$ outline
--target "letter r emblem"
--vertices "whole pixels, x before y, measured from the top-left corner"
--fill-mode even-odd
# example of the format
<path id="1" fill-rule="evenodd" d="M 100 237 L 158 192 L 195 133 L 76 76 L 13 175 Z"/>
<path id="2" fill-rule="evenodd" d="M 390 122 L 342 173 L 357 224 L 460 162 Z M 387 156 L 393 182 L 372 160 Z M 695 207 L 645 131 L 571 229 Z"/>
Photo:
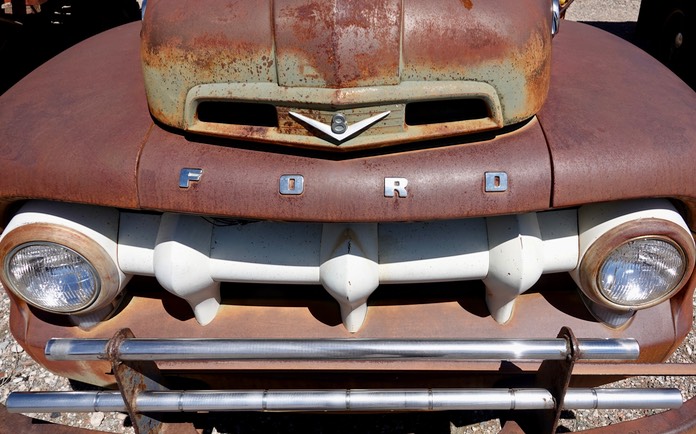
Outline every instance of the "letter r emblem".
<path id="1" fill-rule="evenodd" d="M 385 178 L 384 189 L 384 197 L 397 197 L 404 198 L 408 196 L 406 188 L 408 184 L 408 180 L 404 178 Z"/>

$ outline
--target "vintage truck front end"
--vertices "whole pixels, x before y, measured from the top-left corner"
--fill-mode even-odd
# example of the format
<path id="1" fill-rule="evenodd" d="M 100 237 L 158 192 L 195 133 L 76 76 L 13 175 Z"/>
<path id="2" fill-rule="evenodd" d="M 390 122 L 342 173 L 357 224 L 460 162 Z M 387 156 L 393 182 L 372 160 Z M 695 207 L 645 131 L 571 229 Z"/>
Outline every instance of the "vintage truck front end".
<path id="1" fill-rule="evenodd" d="M 127 410 L 140 433 L 163 427 L 150 413 L 232 411 L 537 410 L 544 420 L 526 430 L 553 432 L 562 408 L 676 408 L 683 402 L 680 391 L 669 389 L 595 389 L 618 377 L 641 374 L 695 374 L 692 365 L 662 365 L 691 330 L 693 313 L 696 186 L 689 177 L 696 152 L 696 94 L 653 59 L 617 38 L 578 23 L 564 23 L 556 38 L 558 3 L 546 0 L 513 1 L 503 7 L 491 1 L 369 2 L 246 2 L 150 0 L 144 20 L 96 36 L 48 62 L 2 96 L 0 107 L 0 201 L 5 229 L 0 240 L 0 278 L 12 301 L 11 330 L 24 349 L 47 369 L 75 380 L 120 390 L 69 395 L 46 392 L 11 395 L 6 405 L 12 412 Z"/>

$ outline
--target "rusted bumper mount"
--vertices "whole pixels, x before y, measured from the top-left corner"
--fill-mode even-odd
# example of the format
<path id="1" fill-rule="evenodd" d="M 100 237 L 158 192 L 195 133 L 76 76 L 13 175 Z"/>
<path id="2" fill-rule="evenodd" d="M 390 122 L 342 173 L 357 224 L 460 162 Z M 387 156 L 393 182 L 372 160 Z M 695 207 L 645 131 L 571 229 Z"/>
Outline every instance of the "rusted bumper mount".
<path id="1" fill-rule="evenodd" d="M 130 330 L 121 330 L 111 339 L 71 339 L 51 340 L 46 347 L 47 357 L 56 360 L 110 360 L 120 391 L 88 392 L 40 392 L 12 393 L 7 399 L 7 410 L 14 413 L 67 411 L 72 412 L 108 411 L 128 412 L 137 432 L 169 432 L 175 427 L 167 422 L 166 413 L 183 412 L 285 411 L 322 411 L 341 412 L 469 410 L 500 410 L 516 416 L 508 417 L 526 432 L 555 432 L 562 409 L 627 408 L 679 408 L 682 404 L 681 391 L 674 389 L 576 389 L 568 388 L 574 364 L 579 359 L 608 360 L 636 359 L 639 355 L 638 343 L 630 339 L 576 339 L 570 329 L 563 328 L 556 339 L 482 340 L 440 340 L 434 341 L 359 339 L 327 340 L 236 340 L 136 339 Z M 484 360 L 543 360 L 531 387 L 475 389 L 419 389 L 255 390 L 181 391 L 169 390 L 155 362 L 165 360 L 247 360 L 265 358 L 284 360 L 325 360 L 329 359 L 370 360 L 405 358 Z M 195 432 L 192 424 L 178 424 L 175 430 Z"/>

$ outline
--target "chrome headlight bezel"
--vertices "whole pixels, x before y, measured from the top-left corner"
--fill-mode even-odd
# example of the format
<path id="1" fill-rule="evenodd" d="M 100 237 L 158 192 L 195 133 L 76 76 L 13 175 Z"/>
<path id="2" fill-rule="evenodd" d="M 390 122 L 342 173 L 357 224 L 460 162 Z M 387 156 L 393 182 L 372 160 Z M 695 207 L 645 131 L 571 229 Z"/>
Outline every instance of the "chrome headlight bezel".
<path id="1" fill-rule="evenodd" d="M 560 23 L 561 19 L 561 11 L 560 0 L 551 0 L 551 35 L 554 36 L 559 32 Z"/>
<path id="2" fill-rule="evenodd" d="M 597 239 L 588 249 L 583 257 L 579 268 L 580 286 L 584 294 L 592 301 L 614 310 L 621 311 L 628 311 L 648 308 L 663 302 L 678 293 L 685 285 L 694 269 L 695 255 L 694 241 L 690 234 L 682 227 L 670 221 L 654 218 L 648 218 L 628 222 L 614 228 Z M 662 240 L 673 246 L 683 258 L 684 270 L 677 283 L 670 288 L 666 288 L 663 293 L 659 296 L 641 303 L 620 303 L 608 297 L 601 288 L 601 274 L 602 268 L 612 253 L 629 243 L 648 239 Z"/>
<path id="3" fill-rule="evenodd" d="M 45 311 L 58 314 L 82 314 L 96 311 L 108 305 L 117 297 L 120 290 L 120 279 L 117 264 L 97 242 L 82 233 L 67 227 L 55 224 L 43 223 L 32 223 L 15 228 L 5 235 L 0 243 L 0 257 L 4 258 L 0 272 L 0 281 L 10 292 L 23 301 L 30 305 Z M 8 271 L 9 262 L 13 256 L 19 249 L 33 245 L 50 244 L 59 246 L 75 253 L 84 259 L 94 270 L 98 283 L 94 296 L 89 301 L 73 309 L 54 309 L 48 306 L 43 306 L 28 298 L 15 286 L 13 280 Z"/>

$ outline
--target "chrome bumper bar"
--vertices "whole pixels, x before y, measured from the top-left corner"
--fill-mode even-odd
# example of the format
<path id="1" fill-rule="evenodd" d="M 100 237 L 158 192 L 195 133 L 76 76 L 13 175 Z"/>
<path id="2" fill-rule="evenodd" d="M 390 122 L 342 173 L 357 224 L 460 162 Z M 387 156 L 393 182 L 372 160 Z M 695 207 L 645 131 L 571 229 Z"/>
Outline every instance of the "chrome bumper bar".
<path id="1" fill-rule="evenodd" d="M 639 357 L 639 344 L 633 339 L 576 339 L 570 329 L 564 327 L 555 339 L 435 340 L 346 339 L 260 340 L 238 339 L 136 339 L 129 330 L 121 330 L 111 339 L 53 339 L 46 344 L 45 353 L 49 360 L 110 361 L 120 392 L 30 392 L 9 394 L 6 405 L 9 412 L 63 412 L 128 411 L 137 433 L 150 432 L 166 423 L 151 415 L 175 412 L 294 411 L 323 411 L 340 412 L 478 410 L 532 410 L 535 415 L 534 432 L 555 432 L 561 409 L 673 409 L 682 406 L 682 394 L 676 389 L 568 389 L 575 362 L 580 359 L 599 360 L 633 360 Z M 385 360 L 394 359 L 505 360 L 509 361 L 534 360 L 542 361 L 534 381 L 519 388 L 474 389 L 446 388 L 401 389 L 219 390 L 179 391 L 168 389 L 155 361 L 199 361 L 268 360 Z"/>
<path id="2" fill-rule="evenodd" d="M 550 392 L 544 389 L 424 389 L 420 390 L 255 390 L 142 392 L 137 395 L 134 406 L 140 413 L 161 412 L 306 411 L 358 412 L 380 411 L 515 410 L 546 410 L 556 408 L 557 404 Z M 14 413 L 48 412 L 127 412 L 127 407 L 120 392 L 36 392 L 32 393 L 12 393 L 6 403 L 8 411 Z M 565 395 L 563 409 L 666 409 L 677 408 L 682 405 L 682 395 L 677 389 L 569 389 Z"/>
<path id="3" fill-rule="evenodd" d="M 564 338 L 547 339 L 439 340 L 424 341 L 416 340 L 345 339 L 307 340 L 179 339 L 132 339 L 123 339 L 119 349 L 119 360 L 175 361 L 194 360 L 357 360 L 405 359 L 418 358 L 460 360 L 566 360 L 572 351 L 569 344 Z M 63 361 L 70 360 L 108 360 L 107 350 L 109 339 L 52 339 L 46 345 L 45 354 L 49 360 Z M 634 339 L 578 339 L 579 358 L 595 360 L 633 360 L 639 357 L 639 346 Z"/>

